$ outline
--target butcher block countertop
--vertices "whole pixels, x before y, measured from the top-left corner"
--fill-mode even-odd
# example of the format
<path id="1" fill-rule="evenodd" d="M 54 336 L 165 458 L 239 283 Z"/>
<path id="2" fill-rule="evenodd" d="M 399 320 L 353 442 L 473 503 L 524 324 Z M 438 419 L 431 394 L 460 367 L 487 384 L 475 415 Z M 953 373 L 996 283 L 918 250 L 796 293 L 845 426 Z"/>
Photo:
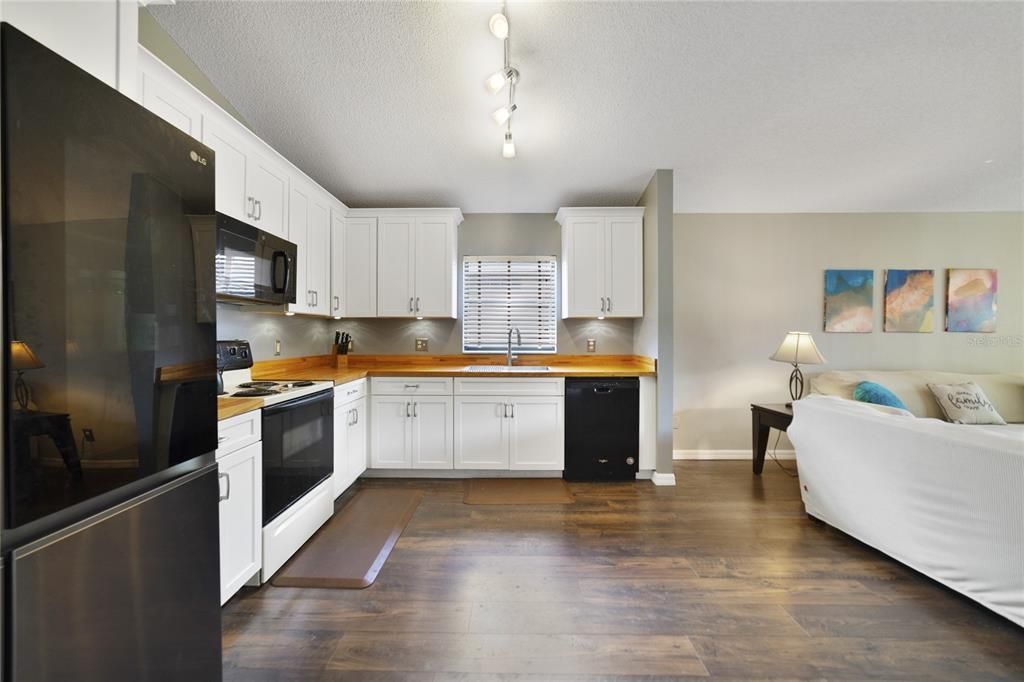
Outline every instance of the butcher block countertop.
<path id="1" fill-rule="evenodd" d="M 648 357 L 628 355 L 542 355 L 522 356 L 514 365 L 547 366 L 550 370 L 531 372 L 521 371 L 507 372 L 497 368 L 492 372 L 466 369 L 471 365 L 505 365 L 505 355 L 417 355 L 328 355 L 281 359 L 258 362 L 252 368 L 253 379 L 280 380 L 329 380 L 338 385 L 363 378 L 401 376 L 420 377 L 439 376 L 483 378 L 492 377 L 634 377 L 656 375 L 655 361 Z M 246 398 L 222 397 L 218 399 L 218 419 L 224 419 L 261 407 L 261 400 Z"/>

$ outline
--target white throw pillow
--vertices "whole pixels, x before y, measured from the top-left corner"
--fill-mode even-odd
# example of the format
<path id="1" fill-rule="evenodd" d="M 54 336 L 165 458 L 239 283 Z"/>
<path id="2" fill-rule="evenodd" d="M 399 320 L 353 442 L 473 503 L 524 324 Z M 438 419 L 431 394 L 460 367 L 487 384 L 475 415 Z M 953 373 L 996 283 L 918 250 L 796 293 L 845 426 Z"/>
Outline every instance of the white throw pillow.
<path id="1" fill-rule="evenodd" d="M 982 389 L 974 381 L 960 384 L 927 384 L 946 417 L 947 421 L 958 424 L 989 425 L 1005 425 L 1006 423 L 989 400 Z"/>

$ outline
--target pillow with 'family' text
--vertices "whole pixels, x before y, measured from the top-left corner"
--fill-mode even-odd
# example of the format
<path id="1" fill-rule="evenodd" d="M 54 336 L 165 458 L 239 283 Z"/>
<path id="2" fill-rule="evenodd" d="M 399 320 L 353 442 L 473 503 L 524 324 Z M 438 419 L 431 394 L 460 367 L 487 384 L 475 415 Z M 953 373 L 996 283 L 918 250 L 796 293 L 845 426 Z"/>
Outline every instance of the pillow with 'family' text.
<path id="1" fill-rule="evenodd" d="M 948 421 L 954 423 L 980 425 L 984 424 L 999 425 L 1007 424 L 989 400 L 982 389 L 974 381 L 960 384 L 927 384 Z"/>

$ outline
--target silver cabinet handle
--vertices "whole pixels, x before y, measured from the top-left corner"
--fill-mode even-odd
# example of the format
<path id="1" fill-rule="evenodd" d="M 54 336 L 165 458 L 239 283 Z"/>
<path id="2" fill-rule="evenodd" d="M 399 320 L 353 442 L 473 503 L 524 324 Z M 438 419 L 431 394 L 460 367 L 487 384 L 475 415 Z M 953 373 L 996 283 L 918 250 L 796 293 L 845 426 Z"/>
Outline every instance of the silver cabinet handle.
<path id="1" fill-rule="evenodd" d="M 509 406 L 507 403 L 503 403 L 503 418 L 508 418 L 508 410 Z"/>
<path id="2" fill-rule="evenodd" d="M 612 300 L 609 296 L 607 299 L 607 312 L 610 313 L 612 312 Z"/>
<path id="3" fill-rule="evenodd" d="M 354 419 L 353 424 L 353 425 L 358 424 L 359 420 L 359 413 L 358 409 L 354 409 L 352 410 Z"/>
<path id="4" fill-rule="evenodd" d="M 411 402 L 407 402 L 406 405 L 406 413 L 405 415 L 407 419 L 411 416 L 410 411 Z"/>
<path id="5" fill-rule="evenodd" d="M 419 312 L 420 310 L 420 297 L 417 296 L 415 299 L 415 312 Z"/>
<path id="6" fill-rule="evenodd" d="M 314 290 L 313 293 L 313 298 L 314 296 L 313 303 L 314 307 L 318 306 L 318 291 Z"/>
<path id="7" fill-rule="evenodd" d="M 246 218 L 252 218 L 254 211 L 254 199 L 249 195 L 246 199 Z"/>
<path id="8" fill-rule="evenodd" d="M 420 385 L 418 384 L 405 384 L 403 389 L 419 389 Z"/>
<path id="9" fill-rule="evenodd" d="M 230 499 L 231 486 L 231 482 L 230 475 L 226 473 L 218 473 L 218 479 L 225 479 L 227 484 L 226 489 L 226 494 L 219 496 L 219 501 L 224 501 Z"/>
<path id="10" fill-rule="evenodd" d="M 340 308 L 340 299 L 337 295 L 333 297 L 334 303 L 334 309 L 337 310 Z"/>
<path id="11" fill-rule="evenodd" d="M 414 311 L 413 304 L 414 298 L 410 296 L 409 303 L 409 312 L 413 312 Z"/>
<path id="12" fill-rule="evenodd" d="M 256 221 L 260 221 L 262 217 L 262 202 L 256 199 L 255 204 L 257 211 L 255 218 Z"/>
<path id="13" fill-rule="evenodd" d="M 349 427 L 355 424 L 354 417 L 354 411 L 355 410 L 351 409 L 348 412 L 348 419 L 346 423 Z"/>
<path id="14" fill-rule="evenodd" d="M 515 418 L 515 404 L 513 403 L 514 404 L 510 404 L 511 412 L 511 418 Z"/>
<path id="15" fill-rule="evenodd" d="M 606 312 L 606 301 L 605 297 L 601 297 L 601 311 L 602 313 Z"/>
<path id="16" fill-rule="evenodd" d="M 219 436 L 218 439 L 218 444 L 222 443 L 230 438 L 226 436 Z"/>
<path id="17" fill-rule="evenodd" d="M 418 403 L 414 402 L 413 403 L 413 416 L 414 418 L 418 418 Z"/>

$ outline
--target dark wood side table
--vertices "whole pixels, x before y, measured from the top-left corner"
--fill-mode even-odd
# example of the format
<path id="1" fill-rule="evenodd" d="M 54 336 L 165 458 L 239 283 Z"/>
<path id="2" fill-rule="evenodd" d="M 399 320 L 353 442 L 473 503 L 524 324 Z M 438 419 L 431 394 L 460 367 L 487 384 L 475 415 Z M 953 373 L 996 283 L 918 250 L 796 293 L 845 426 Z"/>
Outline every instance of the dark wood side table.
<path id="1" fill-rule="evenodd" d="M 15 447 L 15 455 L 19 468 L 28 468 L 29 438 L 36 436 L 47 436 L 54 442 L 70 474 L 73 481 L 80 481 L 82 477 L 82 468 L 68 414 L 25 410 L 11 410 L 12 433 Z"/>
<path id="2" fill-rule="evenodd" d="M 782 404 L 751 404 L 753 445 L 753 474 L 758 475 L 762 474 L 771 427 L 785 432 L 792 421 L 793 417 L 792 408 Z"/>

